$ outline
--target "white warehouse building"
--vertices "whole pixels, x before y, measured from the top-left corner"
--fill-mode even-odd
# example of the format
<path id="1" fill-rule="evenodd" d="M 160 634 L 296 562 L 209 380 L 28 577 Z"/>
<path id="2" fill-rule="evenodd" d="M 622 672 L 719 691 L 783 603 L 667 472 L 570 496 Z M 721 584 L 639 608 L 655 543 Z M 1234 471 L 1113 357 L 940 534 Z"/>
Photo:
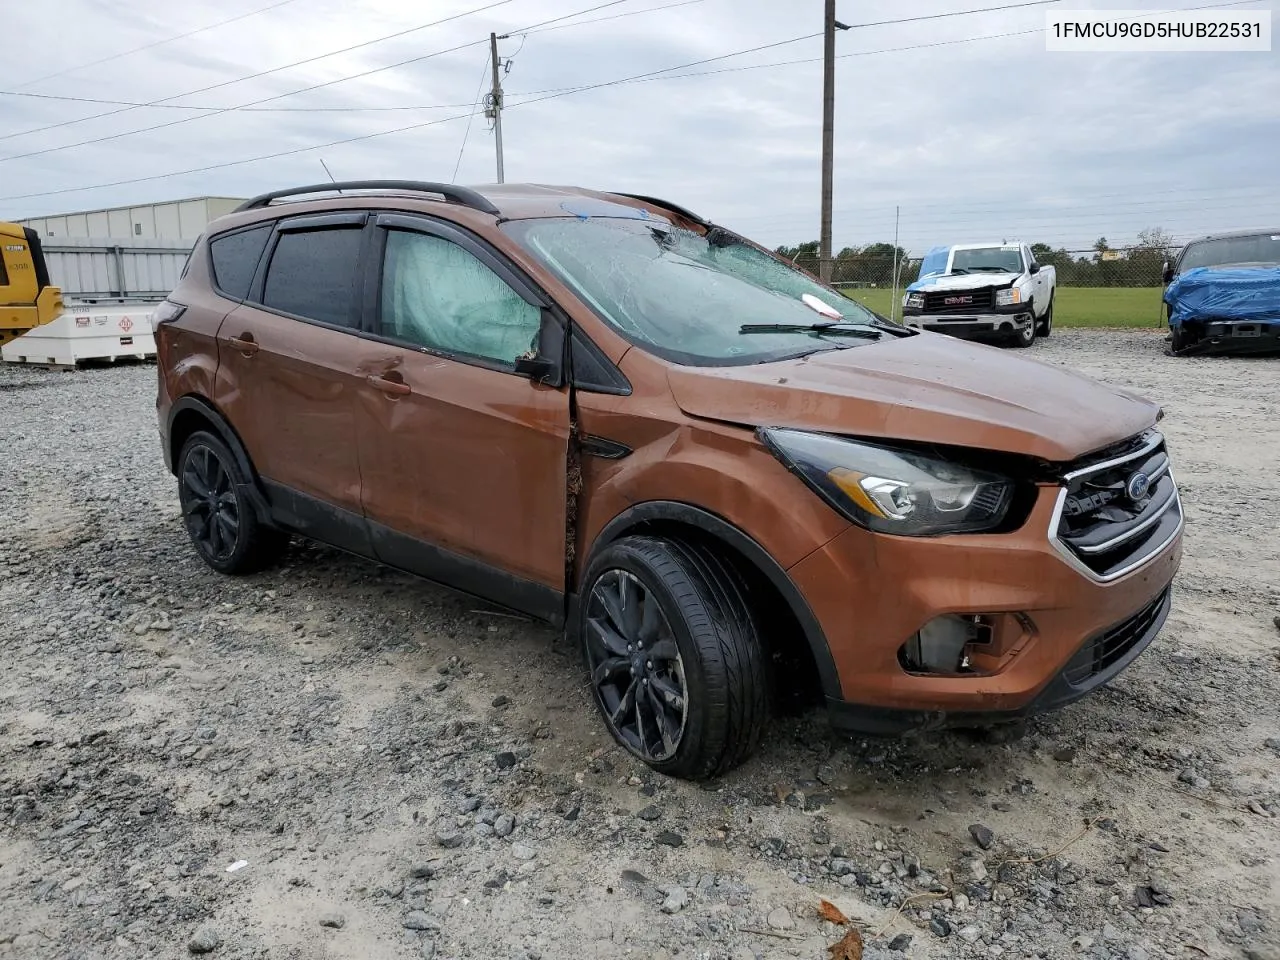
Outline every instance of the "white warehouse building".
<path id="1" fill-rule="evenodd" d="M 33 228 L 46 242 L 74 238 L 87 238 L 97 240 L 163 240 L 188 245 L 200 236 L 210 222 L 230 212 L 243 201 L 239 198 L 217 197 L 202 197 L 143 205 L 109 208 L 39 217 L 18 221 L 22 226 Z"/>

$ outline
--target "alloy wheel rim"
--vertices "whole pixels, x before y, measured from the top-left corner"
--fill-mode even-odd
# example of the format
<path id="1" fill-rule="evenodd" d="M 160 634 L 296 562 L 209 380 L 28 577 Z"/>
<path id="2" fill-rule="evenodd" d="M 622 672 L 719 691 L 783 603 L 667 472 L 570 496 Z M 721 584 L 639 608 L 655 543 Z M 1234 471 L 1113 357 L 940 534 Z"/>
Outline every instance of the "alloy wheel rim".
<path id="1" fill-rule="evenodd" d="M 591 588 L 586 615 L 585 638 L 592 686 L 607 723 L 628 749 L 647 761 L 669 760 L 678 751 L 688 718 L 688 696 L 684 665 L 673 632 L 656 596 L 636 577 L 627 571 L 614 569 L 600 575 Z"/>
<path id="2" fill-rule="evenodd" d="M 238 538 L 240 523 L 239 507 L 236 498 L 230 473 L 214 451 L 204 445 L 193 447 L 184 464 L 182 475 L 184 519 L 191 537 L 201 552 L 214 561 L 225 561 L 234 552 Z"/>

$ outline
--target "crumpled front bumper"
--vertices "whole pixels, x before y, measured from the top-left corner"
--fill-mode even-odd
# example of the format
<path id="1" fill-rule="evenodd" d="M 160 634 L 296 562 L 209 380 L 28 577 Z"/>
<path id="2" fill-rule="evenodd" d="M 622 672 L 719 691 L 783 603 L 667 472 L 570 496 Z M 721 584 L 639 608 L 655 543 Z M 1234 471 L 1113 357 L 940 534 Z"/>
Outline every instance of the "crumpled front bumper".
<path id="1" fill-rule="evenodd" d="M 1002 336 L 1015 334 L 1033 324 L 1035 319 L 1029 309 L 1017 312 L 966 314 L 904 314 L 903 321 L 905 326 L 960 337 Z"/>

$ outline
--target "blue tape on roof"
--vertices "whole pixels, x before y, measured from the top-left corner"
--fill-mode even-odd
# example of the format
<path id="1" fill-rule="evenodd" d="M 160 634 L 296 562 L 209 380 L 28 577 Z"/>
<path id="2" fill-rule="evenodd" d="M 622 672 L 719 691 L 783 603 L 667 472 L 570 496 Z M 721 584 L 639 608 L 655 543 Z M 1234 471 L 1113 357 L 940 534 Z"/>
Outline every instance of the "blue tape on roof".
<path id="1" fill-rule="evenodd" d="M 1280 322 L 1280 267 L 1226 269 L 1204 267 L 1193 269 L 1179 276 L 1165 289 L 1163 300 L 1172 307 L 1170 326 L 1178 326 L 1187 321 L 1210 319 Z"/>

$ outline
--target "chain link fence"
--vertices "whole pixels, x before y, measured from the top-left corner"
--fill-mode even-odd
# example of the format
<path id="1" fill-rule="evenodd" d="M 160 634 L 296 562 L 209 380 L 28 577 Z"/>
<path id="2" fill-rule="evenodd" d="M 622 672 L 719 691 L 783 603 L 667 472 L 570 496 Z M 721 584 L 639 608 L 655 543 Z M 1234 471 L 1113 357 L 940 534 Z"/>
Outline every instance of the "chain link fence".
<path id="1" fill-rule="evenodd" d="M 1176 252 L 1147 247 L 1128 247 L 1103 250 L 1058 250 L 1038 253 L 1039 263 L 1054 265 L 1059 287 L 1162 287 L 1162 270 L 1165 260 L 1172 260 Z M 836 287 L 856 288 L 894 288 L 896 267 L 896 287 L 901 289 L 918 279 L 921 258 L 908 256 L 895 259 L 891 256 L 855 254 L 831 259 L 831 281 Z M 793 259 L 796 264 L 815 276 L 820 275 L 821 261 L 817 256 L 802 254 Z"/>

